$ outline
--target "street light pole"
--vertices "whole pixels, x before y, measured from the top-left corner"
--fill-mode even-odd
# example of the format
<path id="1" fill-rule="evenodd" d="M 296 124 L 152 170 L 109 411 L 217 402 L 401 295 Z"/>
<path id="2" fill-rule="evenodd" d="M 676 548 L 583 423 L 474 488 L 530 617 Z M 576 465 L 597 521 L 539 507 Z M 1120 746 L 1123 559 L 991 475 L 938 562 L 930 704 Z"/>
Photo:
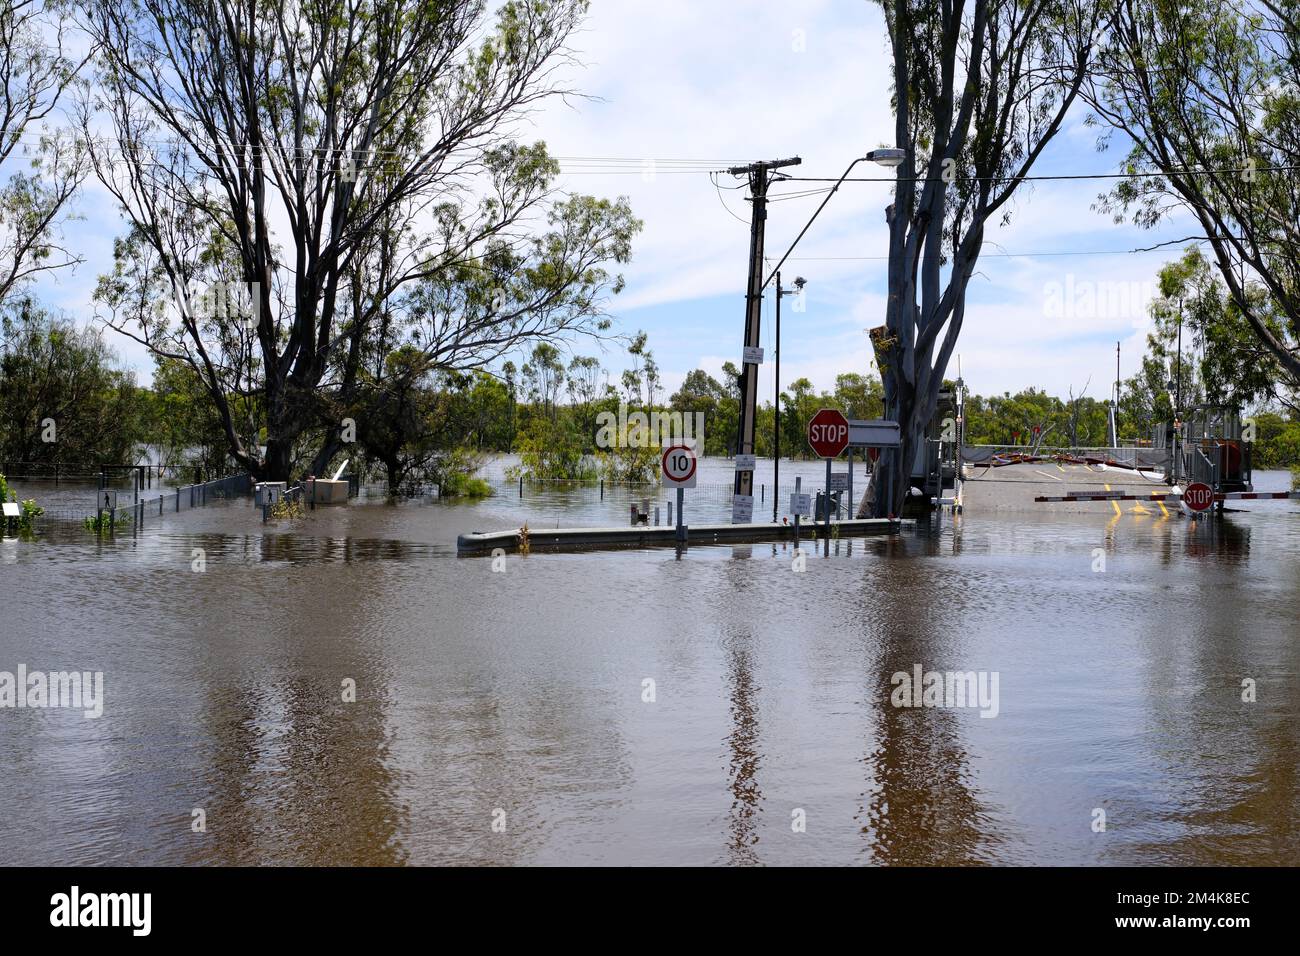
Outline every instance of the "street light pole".
<path id="1" fill-rule="evenodd" d="M 826 197 L 818 207 L 777 264 L 776 270 L 779 270 L 791 253 L 858 163 L 865 161 L 870 161 L 886 167 L 894 167 L 901 164 L 906 154 L 905 150 L 896 148 L 880 148 L 870 151 L 864 156 L 854 159 L 842 175 L 831 188 Z M 760 292 L 771 282 L 775 274 L 775 270 L 761 285 Z"/>
<path id="2" fill-rule="evenodd" d="M 775 326 L 776 332 L 774 398 L 774 486 L 773 523 L 778 521 L 779 507 L 780 409 L 780 331 L 781 301 L 783 297 L 801 293 L 807 281 L 802 277 L 796 277 L 793 290 L 783 288 L 779 271 L 775 273 L 776 285 L 776 305 Z"/>
<path id="3" fill-rule="evenodd" d="M 774 410 L 774 485 L 773 508 L 773 524 L 777 523 L 779 505 L 780 413 L 780 335 L 781 301 L 783 294 L 779 270 L 776 274 L 775 333 Z"/>

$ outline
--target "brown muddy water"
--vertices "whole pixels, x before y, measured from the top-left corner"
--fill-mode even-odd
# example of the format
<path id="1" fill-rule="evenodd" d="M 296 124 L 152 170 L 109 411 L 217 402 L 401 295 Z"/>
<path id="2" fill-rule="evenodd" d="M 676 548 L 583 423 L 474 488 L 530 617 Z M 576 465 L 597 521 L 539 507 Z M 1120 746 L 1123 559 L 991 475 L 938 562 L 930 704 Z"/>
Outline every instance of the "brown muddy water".
<path id="1" fill-rule="evenodd" d="M 77 526 L 48 522 L 36 541 L 0 540 L 0 671 L 103 671 L 103 716 L 75 710 L 0 707 L 0 862 L 11 864 L 1293 864 L 1300 852 L 1300 514 L 1298 503 L 1246 503 L 1219 522 L 1032 504 L 1033 483 L 971 482 L 966 512 L 891 537 L 824 542 L 796 574 L 789 544 L 509 556 L 500 572 L 489 558 L 457 558 L 458 532 L 544 524 L 621 524 L 632 493 L 565 487 L 525 491 L 502 481 L 486 503 L 364 501 L 265 526 L 245 500 L 149 519 L 142 531 L 97 542 Z M 894 707 L 894 674 L 934 671 L 997 673 L 996 707 Z M 688 517 L 722 517 L 726 494 L 704 487 L 688 496 Z M 821 478 L 813 464 L 782 467 L 783 480 Z M 727 481 L 729 462 L 707 462 L 702 482 Z M 1263 474 L 1259 490 L 1284 489 L 1289 475 Z M 68 505 L 72 491 L 35 491 Z M 343 701 L 344 681 L 355 681 L 356 702 Z"/>

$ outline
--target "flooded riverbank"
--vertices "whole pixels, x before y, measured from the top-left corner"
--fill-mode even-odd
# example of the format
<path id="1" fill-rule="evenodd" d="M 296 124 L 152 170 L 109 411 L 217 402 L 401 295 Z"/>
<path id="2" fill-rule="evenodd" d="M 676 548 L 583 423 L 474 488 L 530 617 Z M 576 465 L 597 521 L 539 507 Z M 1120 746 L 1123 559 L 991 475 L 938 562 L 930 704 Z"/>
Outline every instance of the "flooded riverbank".
<path id="1" fill-rule="evenodd" d="M 0 540 L 0 669 L 104 672 L 103 717 L 66 709 L 0 708 L 0 841 L 6 863 L 138 863 L 459 864 L 480 863 L 817 864 L 822 863 L 1285 864 L 1299 852 L 1300 506 L 1251 502 L 1217 522 L 1045 507 L 974 508 L 890 538 L 832 541 L 797 573 L 787 544 L 511 556 L 499 571 L 490 559 L 455 557 L 456 534 L 551 521 L 593 525 L 628 511 L 614 488 L 526 489 L 522 499 L 498 482 L 498 496 L 481 503 L 368 500 L 265 526 L 247 501 L 221 502 L 145 524 L 142 533 L 97 541 L 75 526 L 47 525 L 36 541 Z M 895 674 L 927 671 L 998 674 L 997 715 L 973 707 L 894 706 Z M 820 464 L 782 465 L 783 484 L 799 473 L 819 486 Z M 703 484 L 726 482 L 729 463 L 708 462 Z M 724 509 L 701 493 L 690 514 Z M 1256 485 L 1285 487 L 1288 475 L 1266 474 Z"/>

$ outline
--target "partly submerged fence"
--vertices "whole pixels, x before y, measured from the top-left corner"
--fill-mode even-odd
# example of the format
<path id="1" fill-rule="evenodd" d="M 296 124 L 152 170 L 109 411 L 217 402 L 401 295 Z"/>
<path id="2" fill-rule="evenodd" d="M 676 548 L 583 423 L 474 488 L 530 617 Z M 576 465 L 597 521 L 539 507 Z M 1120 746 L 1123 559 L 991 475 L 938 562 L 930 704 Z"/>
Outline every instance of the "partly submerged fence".
<path id="1" fill-rule="evenodd" d="M 88 507 L 45 509 L 41 519 L 82 522 L 86 519 L 103 517 L 111 531 L 124 524 L 134 529 L 142 529 L 151 520 L 160 520 L 167 515 L 248 494 L 254 482 L 249 474 L 239 474 L 201 483 L 178 487 L 155 497 L 136 497 L 129 503 L 118 501 L 116 493 L 108 500 L 112 507 L 100 507 L 99 492 Z"/>
<path id="2" fill-rule="evenodd" d="M 675 490 L 661 486 L 659 482 L 636 482 L 601 479 L 484 479 L 494 498 L 504 502 L 515 500 L 531 508 L 554 506 L 556 515 L 571 515 L 576 507 L 615 526 L 629 523 L 631 505 L 637 505 L 653 524 L 655 508 L 659 508 L 660 520 L 667 524 L 670 503 L 675 502 Z M 798 489 L 814 498 L 824 490 L 824 477 L 803 477 L 798 487 L 794 479 L 781 481 L 779 489 L 769 482 L 755 482 L 753 489 L 752 521 L 759 522 L 773 521 L 774 504 L 778 515 L 787 515 L 791 495 Z M 695 521 L 731 521 L 734 486 L 732 482 L 700 482 L 686 492 L 687 514 Z M 855 477 L 854 494 L 859 499 L 867 486 L 867 479 L 859 474 Z M 836 491 L 832 497 L 846 516 L 848 507 L 848 496 Z M 424 492 L 431 497 L 441 497 L 437 486 L 429 486 Z"/>

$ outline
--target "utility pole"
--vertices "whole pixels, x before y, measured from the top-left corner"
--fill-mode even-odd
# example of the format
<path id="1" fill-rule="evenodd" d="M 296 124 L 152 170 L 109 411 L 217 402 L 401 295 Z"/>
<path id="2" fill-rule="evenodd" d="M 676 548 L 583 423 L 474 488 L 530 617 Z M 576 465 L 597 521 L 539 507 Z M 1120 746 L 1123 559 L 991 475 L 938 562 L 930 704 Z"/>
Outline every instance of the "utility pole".
<path id="1" fill-rule="evenodd" d="M 799 157 L 787 159 L 757 162 L 744 166 L 731 167 L 726 171 L 733 176 L 748 176 L 751 196 L 751 243 L 747 285 L 744 345 L 747 350 L 759 348 L 762 293 L 765 283 L 763 277 L 764 238 L 766 215 L 766 197 L 770 171 L 802 163 Z M 755 425 L 757 396 L 758 362 L 743 361 L 751 355 L 746 352 L 742 357 L 742 372 L 739 380 L 740 402 L 736 454 L 753 455 L 754 451 Z M 733 491 L 733 524 L 738 514 L 736 499 L 748 499 L 750 520 L 752 516 L 753 469 L 736 470 Z"/>

